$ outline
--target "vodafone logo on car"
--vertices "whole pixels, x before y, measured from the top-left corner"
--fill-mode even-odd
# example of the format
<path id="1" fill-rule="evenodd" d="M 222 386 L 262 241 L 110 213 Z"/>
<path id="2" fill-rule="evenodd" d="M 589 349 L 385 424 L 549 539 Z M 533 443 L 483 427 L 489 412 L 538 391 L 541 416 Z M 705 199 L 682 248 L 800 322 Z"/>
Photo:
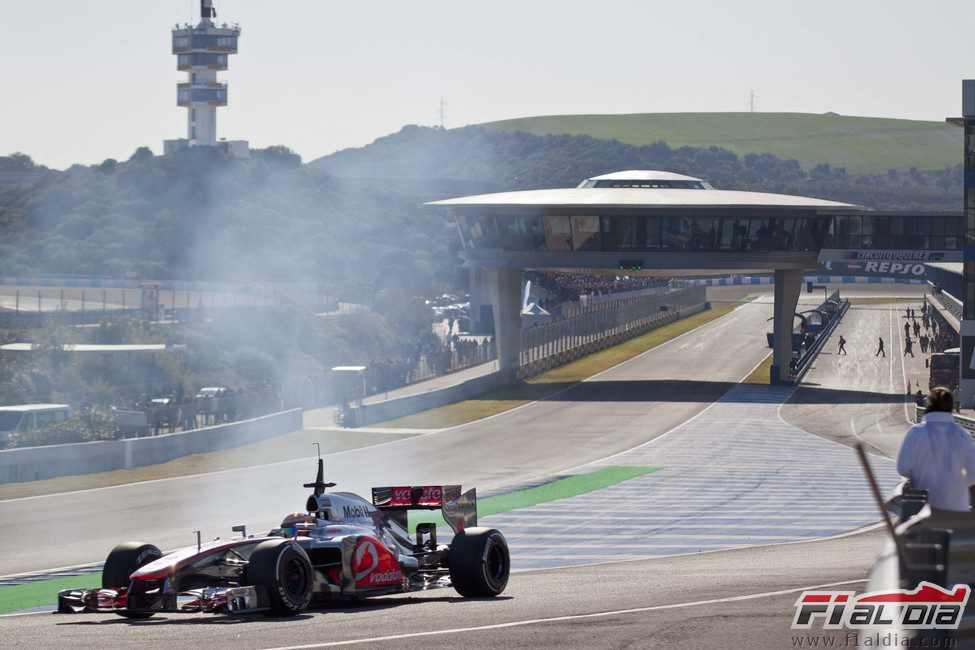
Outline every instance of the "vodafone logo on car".
<path id="1" fill-rule="evenodd" d="M 403 581 L 403 576 L 398 563 L 392 555 L 381 543 L 374 539 L 366 537 L 359 541 L 354 554 L 353 567 L 357 586 L 377 586 L 395 584 Z"/>
<path id="2" fill-rule="evenodd" d="M 411 489 L 408 487 L 398 487 L 393 489 L 392 501 L 392 505 L 411 505 Z"/>
<path id="3" fill-rule="evenodd" d="M 418 502 L 421 505 L 439 505 L 442 500 L 443 491 L 441 487 L 437 486 L 427 486 L 429 487 L 424 487 L 420 498 Z"/>

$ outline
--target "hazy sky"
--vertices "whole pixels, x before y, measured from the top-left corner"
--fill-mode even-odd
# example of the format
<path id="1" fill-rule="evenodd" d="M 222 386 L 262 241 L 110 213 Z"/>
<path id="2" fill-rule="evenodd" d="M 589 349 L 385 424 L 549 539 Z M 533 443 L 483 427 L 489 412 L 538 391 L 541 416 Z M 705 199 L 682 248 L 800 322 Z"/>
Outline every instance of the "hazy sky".
<path id="1" fill-rule="evenodd" d="M 604 1 L 546 0 L 337 2 L 332 0 L 217 0 L 218 21 L 237 21 L 243 27 L 239 51 L 222 77 L 230 83 L 230 106 L 218 110 L 218 134 L 229 139 L 249 139 L 253 146 L 288 145 L 308 160 L 348 146 L 360 146 L 409 123 L 436 124 L 440 95 L 446 97 L 448 127 L 512 117 L 547 114 L 709 111 L 747 111 L 749 90 L 755 89 L 758 111 L 837 112 L 844 114 L 939 120 L 960 112 L 960 79 L 975 76 L 975 49 L 969 45 L 975 5 L 962 1 L 872 0 Z M 128 157 L 137 146 L 148 145 L 159 154 L 163 138 L 185 137 L 186 110 L 176 107 L 176 82 L 183 78 L 170 51 L 170 27 L 198 14 L 198 0 L 0 0 L 0 155 L 20 150 L 54 167 Z"/>

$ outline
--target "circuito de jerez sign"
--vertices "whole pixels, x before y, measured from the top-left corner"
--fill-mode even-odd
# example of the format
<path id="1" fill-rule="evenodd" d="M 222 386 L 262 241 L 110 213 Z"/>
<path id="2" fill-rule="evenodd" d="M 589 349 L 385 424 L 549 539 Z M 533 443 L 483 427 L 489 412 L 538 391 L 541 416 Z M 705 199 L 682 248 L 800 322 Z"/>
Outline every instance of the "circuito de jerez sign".
<path id="1" fill-rule="evenodd" d="M 829 272 L 842 275 L 913 278 L 918 279 L 925 277 L 924 264 L 936 262 L 961 262 L 961 251 L 889 250 L 864 250 L 824 249 L 820 251 L 819 260 Z"/>

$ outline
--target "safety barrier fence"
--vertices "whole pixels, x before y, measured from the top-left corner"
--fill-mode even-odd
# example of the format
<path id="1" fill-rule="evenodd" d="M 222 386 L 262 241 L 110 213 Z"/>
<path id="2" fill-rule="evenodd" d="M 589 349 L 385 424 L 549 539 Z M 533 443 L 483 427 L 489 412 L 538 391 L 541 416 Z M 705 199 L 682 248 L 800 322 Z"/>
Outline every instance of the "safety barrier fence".
<path id="1" fill-rule="evenodd" d="M 926 280 L 916 279 L 886 277 L 862 276 L 805 275 L 803 281 L 824 284 L 924 284 Z M 672 286 L 679 287 L 706 286 L 774 285 L 774 276 L 748 276 L 744 277 L 702 278 L 675 279 L 672 282 Z"/>
<path id="2" fill-rule="evenodd" d="M 616 345 L 641 334 L 706 309 L 706 288 L 694 287 L 659 295 L 645 296 L 635 299 L 599 304 L 564 320 L 522 331 L 519 377 L 527 378 L 600 350 Z"/>
<path id="3" fill-rule="evenodd" d="M 975 418 L 965 416 L 958 414 L 954 414 L 954 419 L 956 423 L 971 434 L 975 439 Z M 924 414 L 925 407 L 916 405 L 914 411 L 914 422 L 917 423 L 921 422 Z"/>
<path id="4" fill-rule="evenodd" d="M 0 450 L 0 484 L 40 480 L 62 476 L 77 475 L 139 467 L 167 462 L 181 457 L 237 447 L 301 429 L 302 425 L 302 409 L 292 409 L 252 419 L 159 436 L 54 445 Z"/>

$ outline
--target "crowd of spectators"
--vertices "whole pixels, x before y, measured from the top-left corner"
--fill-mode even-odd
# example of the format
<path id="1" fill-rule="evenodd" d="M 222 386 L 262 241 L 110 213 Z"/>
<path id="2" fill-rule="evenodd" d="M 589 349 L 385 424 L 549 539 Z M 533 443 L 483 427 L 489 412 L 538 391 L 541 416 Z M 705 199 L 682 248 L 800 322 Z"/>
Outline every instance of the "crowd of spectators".
<path id="1" fill-rule="evenodd" d="M 543 309 L 566 302 L 577 302 L 581 295 L 593 294 L 600 295 L 651 287 L 659 285 L 661 282 L 658 278 L 619 276 L 604 274 L 561 272 L 529 272 L 526 277 L 549 294 L 541 299 L 539 304 Z"/>
<path id="2" fill-rule="evenodd" d="M 365 380 L 367 395 L 383 393 L 436 376 L 459 370 L 488 361 L 496 355 L 492 336 L 480 340 L 463 338 L 455 334 L 444 340 L 418 347 L 410 353 L 396 359 L 374 360 L 367 365 Z"/>
<path id="3" fill-rule="evenodd" d="M 237 421 L 269 414 L 283 409 L 282 395 L 279 387 L 269 382 L 258 386 L 238 388 L 223 387 L 201 390 L 197 395 L 187 395 L 181 384 L 161 398 L 144 396 L 129 408 L 147 413 L 150 433 L 155 435 Z"/>

